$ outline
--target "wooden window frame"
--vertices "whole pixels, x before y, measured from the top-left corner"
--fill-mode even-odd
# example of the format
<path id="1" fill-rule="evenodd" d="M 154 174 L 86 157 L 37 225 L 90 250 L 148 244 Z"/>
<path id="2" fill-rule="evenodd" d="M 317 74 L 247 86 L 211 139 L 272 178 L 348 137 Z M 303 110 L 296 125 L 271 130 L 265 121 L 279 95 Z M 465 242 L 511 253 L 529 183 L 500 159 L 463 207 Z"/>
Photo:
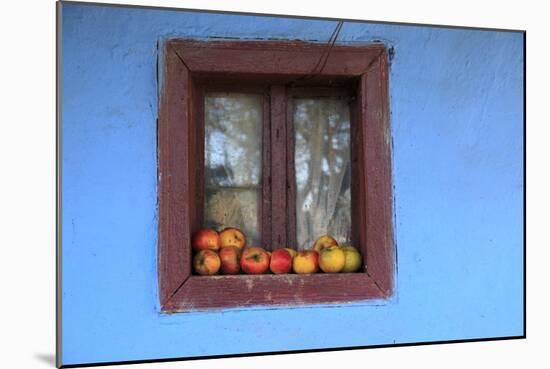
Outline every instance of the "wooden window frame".
<path id="1" fill-rule="evenodd" d="M 377 43 L 360 46 L 333 46 L 328 53 L 326 45 L 292 41 L 202 41 L 175 39 L 166 42 L 159 62 L 163 68 L 158 127 L 158 264 L 160 310 L 167 313 L 238 307 L 343 303 L 362 300 L 389 298 L 392 294 L 395 265 L 395 248 L 393 232 L 393 205 L 391 171 L 391 144 L 389 124 L 388 55 L 385 46 Z M 203 212 L 204 180 L 201 174 L 204 169 L 204 91 L 225 86 L 233 92 L 236 82 L 241 90 L 262 88 L 267 94 L 269 103 L 264 103 L 264 123 L 269 116 L 269 129 L 263 127 L 263 143 L 268 142 L 271 149 L 264 152 L 262 208 L 269 207 L 271 217 L 262 217 L 262 241 L 269 247 L 286 246 L 289 240 L 295 239 L 294 181 L 264 173 L 266 168 L 276 165 L 286 166 L 277 173 L 286 172 L 290 177 L 294 171 L 292 159 L 293 143 L 290 133 L 292 118 L 289 103 L 294 94 L 330 94 L 334 88 L 352 90 L 356 97 L 351 105 L 352 219 L 352 237 L 360 249 L 367 267 L 359 273 L 297 275 L 219 275 L 206 277 L 193 275 L 191 268 L 191 236 L 201 227 Z M 280 198 L 281 193 L 287 193 L 285 200 Z M 278 205 L 270 207 L 275 200 Z"/>

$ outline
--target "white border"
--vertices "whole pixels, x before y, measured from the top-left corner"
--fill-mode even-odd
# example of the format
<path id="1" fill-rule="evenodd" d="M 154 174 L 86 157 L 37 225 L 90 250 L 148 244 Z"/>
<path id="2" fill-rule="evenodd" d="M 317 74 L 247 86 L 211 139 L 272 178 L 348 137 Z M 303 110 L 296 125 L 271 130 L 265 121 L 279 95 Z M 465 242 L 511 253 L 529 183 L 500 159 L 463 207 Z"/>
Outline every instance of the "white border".
<path id="1" fill-rule="evenodd" d="M 336 2 L 279 0 L 259 1 L 166 1 L 114 1 L 114 3 L 314 16 L 500 28 L 527 29 L 528 163 L 528 313 L 527 340 L 410 347 L 194 361 L 136 365 L 129 368 L 271 368 L 294 367 L 340 368 L 361 366 L 371 368 L 382 366 L 416 368 L 506 368 L 529 367 L 537 362 L 547 362 L 549 318 L 547 260 L 549 260 L 548 214 L 548 148 L 549 120 L 547 116 L 549 54 L 546 10 L 543 2 L 477 1 L 383 1 L 373 2 L 342 0 Z M 55 1 L 8 1 L 2 4 L 0 35 L 2 39 L 1 77 L 3 97 L 0 142 L 2 211 L 0 274 L 2 285 L 2 295 L 0 332 L 4 348 L 2 357 L 3 367 L 22 368 L 52 367 L 55 344 L 55 196 Z"/>

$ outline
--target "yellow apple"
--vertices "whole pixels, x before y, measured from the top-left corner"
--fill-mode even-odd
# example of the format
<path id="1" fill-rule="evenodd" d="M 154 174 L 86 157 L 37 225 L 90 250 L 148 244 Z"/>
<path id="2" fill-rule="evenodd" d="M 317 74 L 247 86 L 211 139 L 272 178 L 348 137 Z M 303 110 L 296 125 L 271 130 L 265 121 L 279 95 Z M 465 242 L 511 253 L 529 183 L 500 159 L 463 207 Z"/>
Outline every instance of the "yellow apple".
<path id="1" fill-rule="evenodd" d="M 228 227 L 221 231 L 219 234 L 221 242 L 221 247 L 233 246 L 238 248 L 242 251 L 246 244 L 246 236 L 240 229 L 232 227 Z"/>
<path id="2" fill-rule="evenodd" d="M 337 242 L 334 238 L 329 235 L 323 235 L 316 240 L 313 246 L 313 249 L 318 252 L 319 252 L 324 248 L 330 246 L 338 246 Z"/>
<path id="3" fill-rule="evenodd" d="M 300 274 L 309 274 L 314 273 L 318 271 L 318 253 L 314 250 L 306 250 L 302 251 L 299 251 L 293 259 L 292 262 L 292 266 L 295 273 Z"/>
<path id="4" fill-rule="evenodd" d="M 332 245 L 333 246 L 328 246 L 321 249 L 319 257 L 319 265 L 322 271 L 326 273 L 337 273 L 341 271 L 344 267 L 346 258 L 344 251 L 340 247 Z"/>
<path id="5" fill-rule="evenodd" d="M 285 248 L 285 250 L 287 250 L 290 254 L 292 259 L 293 258 L 296 256 L 297 252 L 297 251 L 291 248 Z"/>

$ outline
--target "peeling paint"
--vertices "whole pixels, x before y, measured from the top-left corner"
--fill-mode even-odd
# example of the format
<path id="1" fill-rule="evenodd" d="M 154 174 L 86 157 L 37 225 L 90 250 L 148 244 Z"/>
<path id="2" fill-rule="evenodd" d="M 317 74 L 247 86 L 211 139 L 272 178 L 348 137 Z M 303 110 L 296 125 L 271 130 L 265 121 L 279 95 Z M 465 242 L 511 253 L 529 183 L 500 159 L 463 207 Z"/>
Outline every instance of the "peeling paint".
<path id="1" fill-rule="evenodd" d="M 245 283 L 248 291 L 251 292 L 253 290 L 254 284 L 254 279 L 252 278 L 245 278 Z"/>

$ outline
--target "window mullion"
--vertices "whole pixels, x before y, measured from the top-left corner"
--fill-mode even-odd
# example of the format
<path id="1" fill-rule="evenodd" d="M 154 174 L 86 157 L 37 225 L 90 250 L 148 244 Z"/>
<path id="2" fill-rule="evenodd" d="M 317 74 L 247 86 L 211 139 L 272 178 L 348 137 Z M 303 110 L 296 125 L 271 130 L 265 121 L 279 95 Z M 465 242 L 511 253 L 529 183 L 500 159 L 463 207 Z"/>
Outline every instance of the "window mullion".
<path id="1" fill-rule="evenodd" d="M 287 217 L 287 242 L 289 243 L 290 247 L 297 248 L 296 227 L 296 189 L 295 166 L 295 135 L 293 115 L 293 100 L 287 89 L 286 106 L 286 120 L 287 144 L 286 148 L 287 156 L 287 166 L 286 170 L 287 176 Z"/>
<path id="2" fill-rule="evenodd" d="M 272 207 L 271 188 L 271 122 L 270 114 L 271 115 L 270 107 L 271 105 L 269 93 L 265 93 L 263 98 L 262 137 L 262 200 L 260 203 L 262 246 L 267 250 L 271 249 L 272 239 L 272 216 L 271 211 Z"/>
<path id="3" fill-rule="evenodd" d="M 288 212 L 287 191 L 287 143 L 286 110 L 286 93 L 284 85 L 273 85 L 270 89 L 271 147 L 271 201 L 272 205 L 271 210 L 271 248 L 274 249 L 282 247 L 288 247 L 287 232 L 287 216 Z"/>

